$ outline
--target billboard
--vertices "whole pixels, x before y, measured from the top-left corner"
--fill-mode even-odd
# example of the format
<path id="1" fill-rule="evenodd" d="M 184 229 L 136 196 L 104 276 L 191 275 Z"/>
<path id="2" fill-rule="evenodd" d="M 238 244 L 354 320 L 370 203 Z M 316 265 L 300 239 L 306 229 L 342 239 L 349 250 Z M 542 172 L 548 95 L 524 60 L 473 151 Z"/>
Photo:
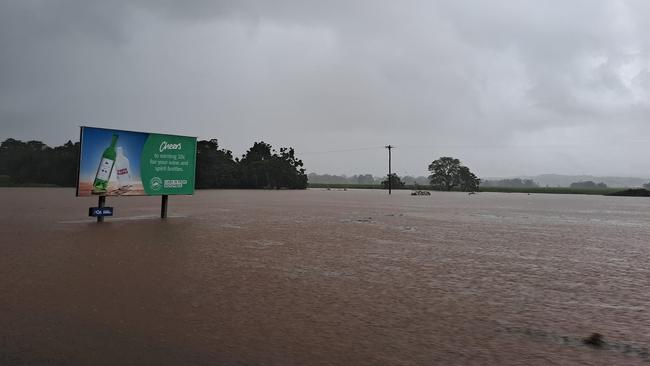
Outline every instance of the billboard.
<path id="1" fill-rule="evenodd" d="M 118 130 L 90 127 L 81 127 L 81 147 L 78 171 L 77 196 L 91 196 L 95 195 L 112 196 L 168 195 L 191 195 L 194 191 L 196 152 L 196 138 L 192 137 Z"/>

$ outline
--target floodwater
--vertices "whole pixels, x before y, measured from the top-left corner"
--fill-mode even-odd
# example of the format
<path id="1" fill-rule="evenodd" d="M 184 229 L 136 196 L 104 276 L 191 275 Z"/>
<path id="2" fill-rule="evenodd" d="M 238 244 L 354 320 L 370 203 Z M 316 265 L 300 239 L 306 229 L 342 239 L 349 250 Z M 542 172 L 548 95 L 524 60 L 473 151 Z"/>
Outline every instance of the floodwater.
<path id="1" fill-rule="evenodd" d="M 95 198 L 75 198 L 73 189 L 0 189 L 0 365 L 573 365 L 650 365 L 650 199 L 641 198 L 559 195 L 433 193 L 430 197 L 411 197 L 408 192 L 358 191 L 199 191 L 193 197 L 169 197 L 170 218 L 159 220 L 159 197 L 108 197 L 107 204 L 115 207 L 116 216 L 99 225 L 86 216 Z M 595 332 L 602 334 L 606 343 L 601 349 L 587 346 L 581 340 Z"/>

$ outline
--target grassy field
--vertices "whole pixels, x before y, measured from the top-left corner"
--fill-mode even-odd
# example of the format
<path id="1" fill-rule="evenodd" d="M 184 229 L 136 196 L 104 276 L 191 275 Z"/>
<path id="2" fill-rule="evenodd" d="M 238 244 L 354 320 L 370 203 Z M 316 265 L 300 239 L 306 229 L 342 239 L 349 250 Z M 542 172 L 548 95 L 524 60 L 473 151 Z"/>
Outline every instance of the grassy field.
<path id="1" fill-rule="evenodd" d="M 484 192 L 520 193 L 535 193 L 558 194 L 578 194 L 599 195 L 603 195 L 621 191 L 625 188 L 586 189 L 581 189 L 565 187 L 539 187 L 525 188 L 503 187 L 481 187 L 479 191 Z M 309 183 L 309 188 L 338 189 L 382 189 L 381 185 L 361 184 L 335 184 Z M 421 186 L 407 185 L 401 190 L 431 190 L 431 188 L 427 186 Z"/>

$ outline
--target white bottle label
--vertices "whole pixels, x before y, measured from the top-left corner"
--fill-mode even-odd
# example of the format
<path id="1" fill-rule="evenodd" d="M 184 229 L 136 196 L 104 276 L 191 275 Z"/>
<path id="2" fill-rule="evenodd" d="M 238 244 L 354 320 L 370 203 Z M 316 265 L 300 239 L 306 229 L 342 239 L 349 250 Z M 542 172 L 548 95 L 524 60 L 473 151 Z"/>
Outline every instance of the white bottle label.
<path id="1" fill-rule="evenodd" d="M 114 164 L 114 160 L 109 159 L 105 158 L 102 158 L 99 167 L 96 178 L 100 180 L 108 181 Z"/>

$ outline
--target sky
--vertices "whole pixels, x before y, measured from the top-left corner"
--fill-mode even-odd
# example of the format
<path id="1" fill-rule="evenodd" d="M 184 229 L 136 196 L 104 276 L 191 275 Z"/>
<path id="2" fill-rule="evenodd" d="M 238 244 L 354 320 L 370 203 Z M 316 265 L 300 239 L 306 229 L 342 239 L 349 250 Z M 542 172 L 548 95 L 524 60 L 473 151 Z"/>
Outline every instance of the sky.
<path id="1" fill-rule="evenodd" d="M 384 145 L 393 144 L 393 170 L 401 175 L 426 175 L 430 161 L 442 156 L 455 156 L 480 177 L 507 177 L 548 173 L 635 176 L 650 176 L 650 21 L 650 1 L 583 0 L 493 1 L 289 0 L 260 1 L 170 0 L 0 0 L 0 138 L 37 139 L 54 146 L 78 138 L 80 125 L 197 136 L 201 139 L 218 138 L 220 146 L 240 156 L 256 141 L 294 148 L 309 172 L 351 175 L 361 173 L 386 174 L 388 155 Z"/>

